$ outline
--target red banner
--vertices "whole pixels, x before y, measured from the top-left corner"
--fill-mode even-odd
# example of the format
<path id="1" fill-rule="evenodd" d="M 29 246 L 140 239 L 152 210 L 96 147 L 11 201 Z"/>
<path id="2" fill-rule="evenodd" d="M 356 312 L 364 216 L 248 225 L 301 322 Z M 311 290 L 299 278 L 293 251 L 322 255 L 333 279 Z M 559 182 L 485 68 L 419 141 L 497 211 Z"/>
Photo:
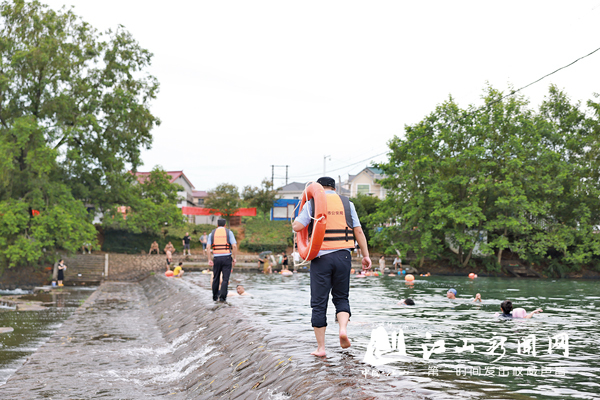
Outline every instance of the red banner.
<path id="1" fill-rule="evenodd" d="M 222 215 L 215 210 L 206 208 L 198 207 L 182 207 L 182 211 L 183 215 Z M 256 216 L 256 208 L 240 208 L 233 216 Z"/>

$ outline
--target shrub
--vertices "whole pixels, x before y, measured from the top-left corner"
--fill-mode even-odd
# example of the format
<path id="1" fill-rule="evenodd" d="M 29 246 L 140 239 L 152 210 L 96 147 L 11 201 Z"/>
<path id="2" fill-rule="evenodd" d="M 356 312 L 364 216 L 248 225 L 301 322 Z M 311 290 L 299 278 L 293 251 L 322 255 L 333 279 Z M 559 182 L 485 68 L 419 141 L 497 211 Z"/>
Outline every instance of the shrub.
<path id="1" fill-rule="evenodd" d="M 293 244 L 293 238 L 291 224 L 287 221 L 271 221 L 256 217 L 245 219 L 245 238 L 240 244 L 240 248 L 250 252 L 256 252 L 267 251 L 280 252 L 284 251 Z"/>

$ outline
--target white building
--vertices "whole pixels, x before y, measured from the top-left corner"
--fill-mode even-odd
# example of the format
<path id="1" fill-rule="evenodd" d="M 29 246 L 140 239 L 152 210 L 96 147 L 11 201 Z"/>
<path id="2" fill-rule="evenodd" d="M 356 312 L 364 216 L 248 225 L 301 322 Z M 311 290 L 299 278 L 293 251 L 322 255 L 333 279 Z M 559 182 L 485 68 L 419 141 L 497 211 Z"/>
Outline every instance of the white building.
<path id="1" fill-rule="evenodd" d="M 350 197 L 356 197 L 358 193 L 362 194 L 375 196 L 381 199 L 385 198 L 387 194 L 387 190 L 382 187 L 377 181 L 383 178 L 381 169 L 373 167 L 367 167 L 355 175 L 349 175 L 348 180 L 342 184 L 342 193 Z"/>
<path id="2" fill-rule="evenodd" d="M 282 187 L 277 189 L 277 194 L 280 199 L 293 199 L 297 200 L 301 199 L 302 194 L 305 188 L 306 183 L 292 182 Z"/>

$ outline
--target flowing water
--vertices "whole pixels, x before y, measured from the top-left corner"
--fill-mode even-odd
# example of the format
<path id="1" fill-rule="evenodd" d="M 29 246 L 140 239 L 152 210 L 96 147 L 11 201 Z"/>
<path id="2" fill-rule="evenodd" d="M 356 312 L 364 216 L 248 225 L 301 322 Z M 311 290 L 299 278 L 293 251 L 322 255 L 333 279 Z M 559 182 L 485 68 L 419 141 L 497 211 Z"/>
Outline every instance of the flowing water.
<path id="1" fill-rule="evenodd" d="M 348 330 L 353 343 L 349 351 L 341 351 L 337 343 L 334 307 L 329 302 L 327 338 L 328 364 L 344 366 L 348 355 L 365 362 L 362 366 L 364 380 L 392 380 L 394 387 L 424 390 L 430 389 L 432 398 L 551 398 L 555 399 L 572 398 L 589 399 L 598 398 L 600 382 L 600 325 L 598 317 L 600 302 L 600 289 L 597 281 L 488 278 L 469 279 L 465 277 L 420 277 L 412 284 L 407 284 L 402 277 L 382 277 L 352 278 L 350 293 L 352 315 Z M 316 348 L 310 322 L 310 290 L 308 274 L 296 274 L 292 277 L 233 272 L 230 289 L 241 283 L 253 297 L 233 297 L 230 301 L 257 322 L 269 328 L 268 336 L 277 336 L 289 341 L 286 351 L 295 357 L 303 358 Z M 544 311 L 530 319 L 502 319 L 495 317 L 501 302 L 507 299 L 530 312 L 539 307 Z M 210 276 L 191 272 L 186 279 L 208 288 Z M 446 299 L 446 291 L 452 287 L 458 291 L 457 300 Z M 399 305 L 398 301 L 408 297 L 415 300 L 416 306 Z M 483 303 L 471 302 L 477 292 L 482 294 Z M 402 354 L 403 342 L 406 356 Z"/>
<path id="2" fill-rule="evenodd" d="M 0 386 L 21 366 L 28 356 L 32 354 L 59 328 L 62 323 L 92 292 L 94 288 L 67 288 L 56 290 L 51 293 L 33 295 L 19 289 L 12 291 L 0 291 L 0 295 L 4 296 L 11 295 L 24 295 L 19 299 L 40 302 L 48 309 L 41 311 L 14 311 L 14 308 L 0 307 L 0 327 L 12 327 L 15 331 L 8 333 L 0 334 Z"/>

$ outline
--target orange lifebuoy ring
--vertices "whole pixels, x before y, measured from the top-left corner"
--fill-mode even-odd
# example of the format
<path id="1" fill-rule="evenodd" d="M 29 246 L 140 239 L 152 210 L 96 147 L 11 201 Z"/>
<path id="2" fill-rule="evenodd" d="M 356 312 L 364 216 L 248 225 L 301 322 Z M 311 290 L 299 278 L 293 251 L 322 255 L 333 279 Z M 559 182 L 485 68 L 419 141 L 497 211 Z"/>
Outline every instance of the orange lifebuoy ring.
<path id="1" fill-rule="evenodd" d="M 313 210 L 315 220 L 313 223 L 312 233 L 309 242 L 308 226 L 297 233 L 297 243 L 300 256 L 305 260 L 311 260 L 316 257 L 322 245 L 326 228 L 327 206 L 327 201 L 324 189 L 319 183 L 313 182 L 307 187 L 303 193 L 300 207 L 300 211 L 304 207 L 305 203 L 314 198 L 315 211 Z"/>

